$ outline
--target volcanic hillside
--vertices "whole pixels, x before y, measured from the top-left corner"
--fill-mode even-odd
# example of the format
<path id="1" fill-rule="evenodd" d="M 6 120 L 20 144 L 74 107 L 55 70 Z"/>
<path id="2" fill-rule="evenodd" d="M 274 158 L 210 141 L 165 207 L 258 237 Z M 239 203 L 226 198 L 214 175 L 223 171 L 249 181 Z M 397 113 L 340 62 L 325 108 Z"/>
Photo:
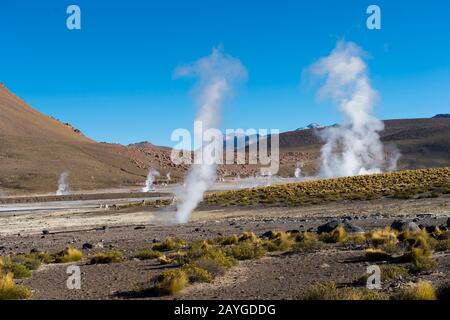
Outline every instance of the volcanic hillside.
<path id="1" fill-rule="evenodd" d="M 148 166 L 152 165 L 162 169 L 171 170 L 165 165 L 171 163 L 167 150 L 160 150 L 154 146 L 154 152 L 144 151 L 138 148 L 112 144 L 98 143 L 86 137 L 78 130 L 68 124 L 64 124 L 39 112 L 31 107 L 8 90 L 5 86 L 0 85 L 0 191 L 3 195 L 30 192 L 52 192 L 56 190 L 58 178 L 61 172 L 70 171 L 70 186 L 75 189 L 82 189 L 105 188 L 139 184 L 144 182 Z"/>
<path id="2" fill-rule="evenodd" d="M 385 130 L 380 133 L 381 139 L 388 151 L 391 147 L 396 147 L 400 151 L 402 155 L 399 161 L 399 168 L 404 169 L 411 169 L 433 167 L 441 167 L 450 165 L 450 118 L 446 115 L 439 115 L 432 118 L 407 119 L 389 120 L 384 120 Z M 320 153 L 320 149 L 322 142 L 318 134 L 321 129 L 306 129 L 287 132 L 280 134 L 281 163 L 282 169 L 286 174 L 292 171 L 299 160 L 305 167 L 307 172 L 311 174 L 316 171 L 316 164 Z"/>

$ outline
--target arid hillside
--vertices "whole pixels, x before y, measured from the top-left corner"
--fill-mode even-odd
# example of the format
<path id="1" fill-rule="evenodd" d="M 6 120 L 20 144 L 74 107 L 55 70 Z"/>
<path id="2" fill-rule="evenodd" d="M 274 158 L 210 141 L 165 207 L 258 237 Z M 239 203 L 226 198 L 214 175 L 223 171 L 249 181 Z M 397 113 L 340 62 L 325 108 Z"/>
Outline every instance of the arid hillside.
<path id="1" fill-rule="evenodd" d="M 170 160 L 168 152 L 155 148 L 158 152 L 143 151 L 137 148 L 114 144 L 98 143 L 84 136 L 81 132 L 70 125 L 62 123 L 35 110 L 8 90 L 5 86 L 0 85 L 0 191 L 3 195 L 36 192 L 51 192 L 56 190 L 58 178 L 61 172 L 66 171 L 70 172 L 69 182 L 72 189 L 82 189 L 106 188 L 140 184 L 145 180 L 148 166 L 152 165 L 165 170 L 170 170 L 166 163 L 170 165 Z M 177 177 L 176 172 L 172 172 L 172 176 Z"/>

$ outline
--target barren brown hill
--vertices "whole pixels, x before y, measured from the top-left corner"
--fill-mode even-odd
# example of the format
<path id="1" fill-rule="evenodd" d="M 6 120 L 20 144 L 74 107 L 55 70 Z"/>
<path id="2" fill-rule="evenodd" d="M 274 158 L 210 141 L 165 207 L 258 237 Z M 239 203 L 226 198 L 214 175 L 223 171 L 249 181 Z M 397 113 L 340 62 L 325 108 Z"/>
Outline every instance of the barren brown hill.
<path id="1" fill-rule="evenodd" d="M 163 157 L 169 151 L 159 150 L 156 146 L 154 152 L 146 152 L 137 148 L 129 148 L 116 144 L 98 143 L 89 139 L 68 124 L 64 124 L 39 112 L 31 107 L 8 90 L 5 86 L 0 85 L 0 191 L 3 195 L 10 194 L 38 192 L 51 192 L 56 190 L 58 178 L 61 172 L 70 171 L 70 187 L 76 189 L 109 188 L 143 183 L 149 166 L 154 166 L 164 171 L 175 170 L 168 166 L 168 156 Z"/>
<path id="2" fill-rule="evenodd" d="M 446 117 L 435 117 L 431 118 L 384 120 L 385 130 L 380 133 L 382 142 L 389 148 L 393 146 L 397 147 L 400 151 L 402 155 L 399 162 L 399 167 L 403 169 L 450 166 L 450 118 Z M 316 161 L 319 155 L 322 142 L 318 134 L 320 129 L 307 129 L 287 132 L 280 134 L 280 147 L 282 151 L 282 159 L 281 157 L 282 170 L 287 174 L 292 171 L 296 164 L 299 158 L 309 173 L 313 173 L 315 170 Z"/>

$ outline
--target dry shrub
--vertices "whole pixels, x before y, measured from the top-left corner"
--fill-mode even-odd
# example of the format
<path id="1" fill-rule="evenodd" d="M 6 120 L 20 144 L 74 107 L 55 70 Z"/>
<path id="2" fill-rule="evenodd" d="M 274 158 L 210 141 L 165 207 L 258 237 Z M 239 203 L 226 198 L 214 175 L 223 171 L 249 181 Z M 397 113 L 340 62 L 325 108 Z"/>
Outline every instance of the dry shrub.
<path id="1" fill-rule="evenodd" d="M 257 259 L 262 257 L 266 254 L 266 249 L 260 245 L 249 242 L 241 242 L 230 246 L 226 249 L 226 253 L 231 256 L 238 260 L 242 260 Z"/>
<path id="2" fill-rule="evenodd" d="M 93 257 L 91 258 L 90 263 L 93 264 L 102 264 L 117 263 L 123 261 L 123 256 L 121 252 L 117 250 L 109 250 L 104 252 L 98 253 Z"/>
<path id="3" fill-rule="evenodd" d="M 328 233 L 324 233 L 320 234 L 319 238 L 322 242 L 329 243 L 337 243 L 344 242 L 347 238 L 347 233 L 343 227 L 339 226 L 332 231 Z"/>
<path id="4" fill-rule="evenodd" d="M 164 241 L 157 243 L 153 245 L 152 249 L 158 251 L 170 251 L 177 250 L 185 246 L 186 246 L 186 242 L 182 240 L 181 239 L 168 237 Z"/>
<path id="5" fill-rule="evenodd" d="M 32 272 L 24 265 L 16 262 L 14 262 L 14 260 L 9 257 L 0 257 L 0 272 L 4 274 L 12 273 L 14 278 L 19 279 L 28 278 L 32 276 Z"/>
<path id="6" fill-rule="evenodd" d="M 272 252 L 277 251 L 281 251 L 281 252 L 289 250 L 295 242 L 294 237 L 292 234 L 284 232 L 278 231 L 274 232 L 272 232 L 269 238 L 269 240 L 264 241 L 263 244 L 267 251 Z"/>
<path id="7" fill-rule="evenodd" d="M 318 240 L 318 238 L 315 234 L 308 232 L 303 232 L 298 234 L 295 238 L 295 242 L 292 246 L 292 252 L 299 253 L 309 253 L 321 250 L 323 248 L 324 244 Z"/>
<path id="8" fill-rule="evenodd" d="M 83 256 L 83 253 L 79 250 L 75 248 L 71 247 L 67 247 L 66 249 L 62 251 L 55 254 L 54 257 L 54 262 L 57 263 L 63 263 L 74 262 L 82 260 Z"/>
<path id="9" fill-rule="evenodd" d="M 311 287 L 306 290 L 300 295 L 295 298 L 302 300 L 386 300 L 387 296 L 381 293 L 371 290 L 365 289 L 348 288 L 350 287 L 338 289 L 333 281 L 328 283 L 320 284 Z"/>
<path id="10" fill-rule="evenodd" d="M 382 282 L 400 279 L 408 276 L 410 270 L 406 267 L 402 266 L 390 265 L 382 265 L 381 267 L 380 265 L 381 276 L 381 280 Z M 353 282 L 356 285 L 363 285 L 365 286 L 367 284 L 368 274 L 365 274 Z"/>
<path id="11" fill-rule="evenodd" d="M 401 258 L 403 261 L 412 263 L 411 271 L 416 272 L 422 272 L 434 270 L 436 268 L 437 264 L 432 257 L 432 252 L 426 249 L 418 248 L 411 248 L 411 250 L 403 255 Z"/>
<path id="12" fill-rule="evenodd" d="M 253 242 L 251 243 L 260 241 L 259 240 L 259 238 L 252 232 L 244 232 L 238 239 L 239 243 L 240 242 L 244 241 Z"/>
<path id="13" fill-rule="evenodd" d="M 147 248 L 143 249 L 142 249 L 135 254 L 134 257 L 140 260 L 144 260 L 155 259 L 161 257 L 163 254 L 159 251 L 152 250 Z"/>
<path id="14" fill-rule="evenodd" d="M 412 287 L 400 289 L 398 292 L 395 293 L 390 297 L 394 300 L 436 300 L 437 297 L 434 289 L 430 282 L 425 281 L 421 281 Z"/>
<path id="15" fill-rule="evenodd" d="M 395 247 L 398 243 L 397 234 L 395 231 L 388 227 L 387 227 L 383 229 L 377 229 L 372 231 L 368 233 L 367 237 L 368 237 L 373 247 L 378 247 L 382 246 L 387 247 Z"/>
<path id="16" fill-rule="evenodd" d="M 0 273 L 0 300 L 8 300 L 29 299 L 31 296 L 31 291 L 27 288 L 23 286 L 18 285 L 14 282 L 12 273 L 5 273 L 7 274 Z"/>
<path id="17" fill-rule="evenodd" d="M 182 267 L 182 269 L 188 276 L 189 282 L 193 283 L 198 282 L 205 282 L 210 283 L 213 279 L 213 275 L 208 271 L 195 265 L 191 264 L 187 264 Z"/>
<path id="18" fill-rule="evenodd" d="M 220 245 L 228 245 L 237 244 L 239 241 L 239 239 L 237 235 L 233 235 L 231 236 L 225 237 L 221 237 L 217 239 L 216 238 L 216 243 L 218 243 Z"/>
<path id="19" fill-rule="evenodd" d="M 158 276 L 155 281 L 154 289 L 158 295 L 172 295 L 181 291 L 186 287 L 189 281 L 188 274 L 187 276 L 186 272 L 180 269 L 176 269 L 178 270 L 173 270 L 165 271 Z"/>
<path id="20" fill-rule="evenodd" d="M 435 246 L 435 251 L 438 252 L 446 251 L 450 250 L 450 239 L 446 239 L 448 240 L 443 240 L 437 241 L 437 242 Z"/>

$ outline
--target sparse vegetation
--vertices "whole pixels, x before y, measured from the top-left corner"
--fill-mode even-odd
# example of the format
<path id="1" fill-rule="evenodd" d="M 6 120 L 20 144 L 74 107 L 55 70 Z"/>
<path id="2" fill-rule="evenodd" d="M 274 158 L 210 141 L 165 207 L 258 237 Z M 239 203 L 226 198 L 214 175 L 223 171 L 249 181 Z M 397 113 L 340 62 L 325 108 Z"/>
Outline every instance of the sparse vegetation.
<path id="1" fill-rule="evenodd" d="M 376 291 L 365 289 L 367 288 L 362 289 L 349 287 L 341 288 L 337 288 L 336 283 L 330 282 L 313 286 L 304 291 L 301 295 L 296 296 L 295 298 L 301 300 L 387 300 L 388 296 Z"/>
<path id="2" fill-rule="evenodd" d="M 328 233 L 323 232 L 325 233 L 320 234 L 319 239 L 324 242 L 327 243 L 339 243 L 343 242 L 347 240 L 347 233 L 343 227 L 339 226 L 332 231 Z"/>
<path id="3" fill-rule="evenodd" d="M 284 232 L 278 231 L 276 232 L 272 232 L 272 233 L 268 240 L 264 242 L 264 246 L 269 252 L 280 251 L 282 252 L 287 251 L 293 246 L 295 242 L 294 237 L 292 234 Z"/>
<path id="4" fill-rule="evenodd" d="M 156 277 L 154 288 L 158 295 L 172 295 L 179 292 L 185 288 L 189 282 L 189 278 L 185 271 L 181 269 L 177 269 L 175 270 L 171 270 L 162 272 L 159 276 Z"/>
<path id="5" fill-rule="evenodd" d="M 222 192 L 209 195 L 205 197 L 205 203 L 211 205 L 227 206 L 232 205 L 283 205 L 294 206 L 308 204 L 322 204 L 339 200 L 363 200 L 378 199 L 383 197 L 408 198 L 423 194 L 433 194 L 437 196 L 450 190 L 450 167 L 440 168 L 410 170 L 369 175 L 307 181 L 299 183 Z"/>
<path id="6" fill-rule="evenodd" d="M 74 262 L 82 260 L 83 257 L 83 253 L 79 250 L 75 248 L 72 247 L 68 247 L 64 250 L 59 252 L 54 255 L 54 262 L 57 263 L 63 263 Z"/>
<path id="7" fill-rule="evenodd" d="M 163 254 L 159 251 L 152 250 L 147 248 L 146 248 L 138 251 L 134 256 L 134 258 L 141 260 L 156 259 L 162 256 Z"/>
<path id="8" fill-rule="evenodd" d="M 292 246 L 292 252 L 297 253 L 309 253 L 321 250 L 323 248 L 324 244 L 318 240 L 318 237 L 314 234 L 310 232 L 303 232 L 298 234 L 295 238 L 295 242 Z"/>
<path id="9" fill-rule="evenodd" d="M 169 237 L 163 241 L 155 244 L 153 245 L 152 249 L 156 251 L 170 251 L 177 250 L 185 246 L 186 246 L 186 242 L 182 240 L 175 238 L 171 238 Z"/>
<path id="10" fill-rule="evenodd" d="M 435 291 L 431 283 L 425 281 L 421 281 L 412 287 L 406 288 L 402 288 L 390 297 L 394 300 L 436 300 L 437 296 Z"/>
<path id="11" fill-rule="evenodd" d="M 122 261 L 123 260 L 123 256 L 121 252 L 117 250 L 109 250 L 104 252 L 98 253 L 93 257 L 91 258 L 90 263 L 93 264 L 102 264 L 117 263 Z"/>
<path id="12" fill-rule="evenodd" d="M 21 285 L 17 285 L 14 281 L 12 273 L 0 273 L 0 300 L 10 300 L 29 299 L 31 296 L 31 291 L 27 288 Z"/>
<path id="13" fill-rule="evenodd" d="M 406 266 L 388 265 L 382 265 L 381 267 L 380 265 L 381 277 L 381 281 L 383 282 L 400 279 L 408 277 L 410 272 L 409 268 L 405 267 Z M 364 274 L 356 280 L 354 282 L 355 285 L 361 285 L 365 286 L 367 284 L 368 274 Z"/>
<path id="14" fill-rule="evenodd" d="M 248 242 L 240 242 L 240 243 L 229 246 L 226 250 L 227 253 L 231 256 L 238 260 L 244 260 L 255 259 L 260 258 L 264 256 L 266 252 L 266 250 L 263 246 L 256 244 Z"/>

